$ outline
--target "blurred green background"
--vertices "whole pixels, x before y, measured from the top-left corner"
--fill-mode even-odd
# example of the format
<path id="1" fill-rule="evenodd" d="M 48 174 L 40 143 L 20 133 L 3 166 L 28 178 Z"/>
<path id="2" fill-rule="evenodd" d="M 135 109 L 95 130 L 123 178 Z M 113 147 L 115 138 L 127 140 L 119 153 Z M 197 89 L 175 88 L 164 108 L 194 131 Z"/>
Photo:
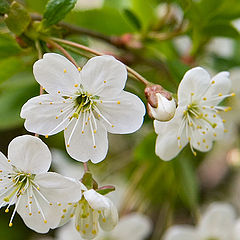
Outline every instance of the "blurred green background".
<path id="1" fill-rule="evenodd" d="M 144 124 L 138 132 L 130 135 L 109 135 L 110 148 L 106 160 L 96 165 L 90 164 L 90 168 L 99 183 L 106 181 L 111 185 L 111 176 L 118 175 L 127 186 L 124 192 L 124 200 L 120 211 L 121 215 L 134 211 L 139 211 L 150 217 L 153 223 L 153 230 L 148 239 L 160 239 L 166 227 L 174 223 L 194 223 L 199 213 L 199 206 L 217 200 L 230 202 L 239 210 L 240 205 L 235 194 L 237 186 L 236 180 L 240 173 L 239 130 L 239 112 L 240 47 L 240 0 L 172 0 L 167 1 L 153 0 L 79 0 L 74 7 L 61 22 L 52 25 L 46 30 L 45 34 L 71 40 L 80 43 L 107 54 L 111 54 L 133 68 L 150 81 L 161 85 L 169 91 L 176 93 L 178 84 L 187 70 L 195 66 L 203 66 L 213 75 L 220 71 L 230 71 L 236 97 L 225 101 L 225 104 L 233 106 L 233 111 L 226 114 L 228 132 L 223 140 L 215 144 L 211 152 L 207 153 L 198 153 L 195 158 L 187 146 L 175 159 L 169 162 L 164 162 L 155 155 L 155 147 L 156 135 L 153 129 L 152 121 L 146 114 Z M 12 1 L 0 0 L 0 150 L 6 155 L 9 142 L 16 136 L 27 133 L 23 126 L 24 121 L 19 116 L 22 105 L 30 98 L 39 94 L 39 87 L 32 74 L 32 65 L 39 58 L 31 34 L 34 28 L 34 22 L 41 20 L 47 0 L 33 0 L 17 1 L 22 8 L 22 15 L 10 14 L 9 5 Z M 0 221 L 0 238 L 5 240 L 38 239 L 39 235 L 26 228 L 19 216 L 14 217 L 14 228 L 7 228 L 11 212 L 6 215 L 1 208 Z M 129 77 L 126 89 L 136 94 L 146 103 L 144 95 L 144 86 Z M 42 138 L 50 148 L 65 149 L 63 134 L 59 133 L 47 139 Z M 91 55 L 85 52 L 77 52 L 72 49 L 67 49 L 81 67 Z M 44 52 L 56 51 L 43 42 L 40 42 Z M 56 232 L 52 231 L 47 236 L 54 236 Z M 66 155 L 67 161 L 74 162 Z"/>

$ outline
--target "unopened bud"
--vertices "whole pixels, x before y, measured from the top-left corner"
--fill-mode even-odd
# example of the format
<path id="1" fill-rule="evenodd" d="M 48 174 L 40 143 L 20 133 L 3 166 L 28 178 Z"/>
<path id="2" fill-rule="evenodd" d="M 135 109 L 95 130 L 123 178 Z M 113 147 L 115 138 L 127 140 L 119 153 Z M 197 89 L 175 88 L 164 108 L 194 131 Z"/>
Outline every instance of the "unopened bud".
<path id="1" fill-rule="evenodd" d="M 145 90 L 145 95 L 148 101 L 147 106 L 148 113 L 151 118 L 161 121 L 167 121 L 173 118 L 176 108 L 176 104 L 174 98 L 172 98 L 171 94 L 165 90 L 159 85 L 152 85 L 154 86 L 147 87 Z"/>

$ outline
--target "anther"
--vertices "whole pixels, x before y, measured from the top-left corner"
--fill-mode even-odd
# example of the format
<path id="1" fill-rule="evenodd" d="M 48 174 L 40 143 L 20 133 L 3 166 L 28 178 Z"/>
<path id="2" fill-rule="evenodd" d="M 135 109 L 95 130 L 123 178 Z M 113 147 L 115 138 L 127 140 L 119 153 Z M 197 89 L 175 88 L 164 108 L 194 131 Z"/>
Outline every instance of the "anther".
<path id="1" fill-rule="evenodd" d="M 5 213 L 8 213 L 9 211 L 9 209 L 5 209 Z"/>
<path id="2" fill-rule="evenodd" d="M 95 148 L 96 148 L 96 145 L 92 146 Z"/>
<path id="3" fill-rule="evenodd" d="M 48 135 L 45 135 L 45 138 L 48 138 Z"/>
<path id="4" fill-rule="evenodd" d="M 68 70 L 64 69 L 64 73 L 68 72 L 66 71 Z"/>
<path id="5" fill-rule="evenodd" d="M 81 71 L 81 67 L 76 68 L 79 70 L 77 71 Z"/>
<path id="6" fill-rule="evenodd" d="M 222 96 L 222 93 L 219 93 L 218 96 Z"/>
<path id="7" fill-rule="evenodd" d="M 47 220 L 44 220 L 45 225 L 47 222 Z"/>
<path id="8" fill-rule="evenodd" d="M 235 93 L 231 93 L 231 96 L 236 96 L 236 94 Z"/>
<path id="9" fill-rule="evenodd" d="M 75 84 L 74 87 L 78 87 L 78 84 Z"/>
<path id="10" fill-rule="evenodd" d="M 117 101 L 117 104 L 120 104 L 120 101 Z"/>
<path id="11" fill-rule="evenodd" d="M 105 83 L 106 83 L 105 79 L 104 82 Z"/>
<path id="12" fill-rule="evenodd" d="M 95 133 L 96 133 L 96 130 L 92 131 Z"/>
<path id="13" fill-rule="evenodd" d="M 211 83 L 212 84 L 216 83 L 215 82 L 214 79 Z"/>
<path id="14" fill-rule="evenodd" d="M 204 97 L 203 100 L 206 101 L 207 99 L 208 98 Z"/>
<path id="15" fill-rule="evenodd" d="M 13 223 L 9 223 L 9 227 L 12 227 L 13 225 Z"/>

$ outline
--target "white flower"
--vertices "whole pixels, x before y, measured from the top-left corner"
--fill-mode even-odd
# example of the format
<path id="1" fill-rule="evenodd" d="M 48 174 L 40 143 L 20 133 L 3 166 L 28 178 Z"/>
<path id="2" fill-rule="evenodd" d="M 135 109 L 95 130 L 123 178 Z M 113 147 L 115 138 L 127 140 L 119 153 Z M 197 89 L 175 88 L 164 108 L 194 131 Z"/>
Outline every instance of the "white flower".
<path id="1" fill-rule="evenodd" d="M 167 121 L 173 118 L 174 114 L 176 110 L 176 104 L 174 99 L 169 100 L 160 93 L 156 93 L 156 96 L 158 100 L 158 105 L 156 108 L 151 106 L 148 102 L 147 108 L 148 106 L 148 112 L 151 117 L 157 120 L 162 121 Z"/>
<path id="2" fill-rule="evenodd" d="M 83 197 L 77 202 L 72 204 L 67 208 L 63 210 L 62 220 L 60 224 L 61 225 L 65 224 L 70 218 L 75 216 L 75 228 L 80 234 L 83 239 L 92 239 L 96 237 L 99 231 L 99 225 L 105 231 L 110 231 L 117 225 L 118 221 L 118 213 L 116 208 L 110 199 L 98 193 L 94 189 L 87 190 L 86 187 L 83 193 Z"/>
<path id="3" fill-rule="evenodd" d="M 8 149 L 8 160 L 0 151 L 0 207 L 7 206 L 5 212 L 9 212 L 9 207 L 15 203 L 15 207 L 10 220 L 9 226 L 11 227 L 14 216 L 17 211 L 28 227 L 40 233 L 46 233 L 51 228 L 57 227 L 61 213 L 59 206 L 61 203 L 65 203 L 75 201 L 81 198 L 81 190 L 78 183 L 62 176 L 56 173 L 47 172 L 51 163 L 51 155 L 48 148 L 39 138 L 27 135 L 17 137 L 10 142 Z"/>
<path id="4" fill-rule="evenodd" d="M 197 227 L 187 226 L 174 226 L 169 228 L 165 235 L 164 240 L 240 240 L 239 229 L 239 219 L 237 222 L 235 218 L 235 213 L 231 205 L 218 203 L 213 203 L 215 204 L 210 205 L 206 212 L 203 216 L 198 226 Z"/>
<path id="5" fill-rule="evenodd" d="M 110 232 L 105 232 L 100 230 L 99 228 L 99 233 L 95 240 L 106 240 L 104 239 L 113 240 L 144 240 L 149 234 L 151 230 L 151 222 L 148 217 L 145 216 L 139 213 L 131 213 L 127 215 L 126 215 L 121 218 L 120 218 L 119 222 L 115 228 Z M 81 239 L 78 233 L 74 228 L 72 220 L 69 224 L 67 224 L 59 229 L 57 233 L 57 240 L 64 240 L 68 238 L 72 240 L 79 240 Z"/>
<path id="6" fill-rule="evenodd" d="M 224 122 L 219 115 L 219 111 L 223 110 L 227 111 L 231 109 L 229 107 L 217 106 L 223 99 L 229 96 L 233 96 L 235 94 L 229 94 L 231 83 L 228 72 L 222 72 L 218 74 L 211 79 L 208 73 L 203 68 L 197 67 L 188 71 L 181 82 L 178 89 L 178 105 L 174 118 L 167 122 L 154 121 L 155 130 L 158 135 L 156 143 L 156 153 L 162 160 L 169 160 L 175 157 L 188 142 L 194 155 L 196 155 L 195 149 L 203 152 L 211 150 L 212 142 L 223 137 L 224 129 Z"/>
<path id="7" fill-rule="evenodd" d="M 68 153 L 75 159 L 84 162 L 90 160 L 95 163 L 102 161 L 106 156 L 108 147 L 107 132 L 124 134 L 131 133 L 139 129 L 142 124 L 145 111 L 144 105 L 138 97 L 130 93 L 123 90 L 127 77 L 126 67 L 120 62 L 111 56 L 101 56 L 90 59 L 80 72 L 70 61 L 64 57 L 55 53 L 44 54 L 43 59 L 37 61 L 34 65 L 33 70 L 36 80 L 45 88 L 48 93 L 31 99 L 23 106 L 21 113 L 21 117 L 26 119 L 25 123 L 25 127 L 28 131 L 44 135 L 52 135 L 64 130 L 66 144 Z"/>

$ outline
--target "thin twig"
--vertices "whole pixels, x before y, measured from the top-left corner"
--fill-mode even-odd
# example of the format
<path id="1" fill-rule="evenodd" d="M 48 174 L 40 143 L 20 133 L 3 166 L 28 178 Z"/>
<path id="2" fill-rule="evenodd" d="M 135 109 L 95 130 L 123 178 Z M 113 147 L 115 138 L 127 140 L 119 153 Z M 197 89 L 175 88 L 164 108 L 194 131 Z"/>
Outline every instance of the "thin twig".
<path id="1" fill-rule="evenodd" d="M 47 42 L 54 47 L 62 52 L 69 60 L 70 61 L 77 67 L 78 67 L 77 63 L 76 62 L 68 52 L 60 45 L 53 41 L 48 39 Z"/>
<path id="2" fill-rule="evenodd" d="M 41 46 L 39 40 L 37 40 L 35 41 L 35 45 L 38 55 L 38 59 L 42 59 L 43 55 L 41 48 Z M 40 90 L 39 95 L 42 95 L 43 93 L 43 88 L 40 84 Z M 35 136 L 38 137 L 39 137 L 39 134 L 35 133 Z"/>
<path id="3" fill-rule="evenodd" d="M 84 162 L 83 164 L 84 168 L 84 172 L 88 172 L 88 167 L 87 162 Z"/>
<path id="4" fill-rule="evenodd" d="M 54 41 L 49 40 L 47 40 L 48 42 L 51 41 L 51 42 L 55 41 L 69 45 L 83 50 L 91 53 L 95 55 L 100 56 L 104 55 L 104 54 L 95 50 L 78 43 L 72 42 L 73 41 L 66 40 L 55 38 L 50 38 Z M 130 67 L 126 66 L 128 72 L 134 76 L 135 78 L 141 82 L 146 86 L 150 85 L 152 84 L 148 81 L 142 76 Z"/>

